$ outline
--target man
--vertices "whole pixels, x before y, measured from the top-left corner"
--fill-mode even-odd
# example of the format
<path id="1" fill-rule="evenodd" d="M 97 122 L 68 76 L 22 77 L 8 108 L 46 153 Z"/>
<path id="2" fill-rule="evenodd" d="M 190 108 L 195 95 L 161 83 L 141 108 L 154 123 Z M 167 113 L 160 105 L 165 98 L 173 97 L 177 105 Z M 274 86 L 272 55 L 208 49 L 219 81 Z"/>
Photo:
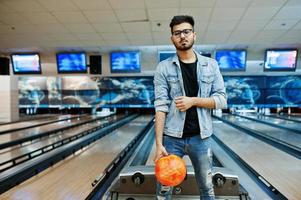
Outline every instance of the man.
<path id="1" fill-rule="evenodd" d="M 208 137 L 212 134 L 212 128 L 211 109 L 219 109 L 227 106 L 224 83 L 216 61 L 210 58 L 202 56 L 193 50 L 193 45 L 197 35 L 194 31 L 194 19 L 190 16 L 182 15 L 180 16 L 174 16 L 170 23 L 171 33 L 171 39 L 177 51 L 177 55 L 160 62 L 157 67 L 154 79 L 155 91 L 155 106 L 156 112 L 155 116 L 156 148 L 155 161 L 161 157 L 170 154 L 175 154 L 181 157 L 188 154 L 194 168 L 197 184 L 200 191 L 200 199 L 214 199 L 214 194 L 212 182 L 212 156 L 210 144 Z M 172 187 L 161 186 L 158 182 L 157 191 L 157 199 L 171 199 Z"/>

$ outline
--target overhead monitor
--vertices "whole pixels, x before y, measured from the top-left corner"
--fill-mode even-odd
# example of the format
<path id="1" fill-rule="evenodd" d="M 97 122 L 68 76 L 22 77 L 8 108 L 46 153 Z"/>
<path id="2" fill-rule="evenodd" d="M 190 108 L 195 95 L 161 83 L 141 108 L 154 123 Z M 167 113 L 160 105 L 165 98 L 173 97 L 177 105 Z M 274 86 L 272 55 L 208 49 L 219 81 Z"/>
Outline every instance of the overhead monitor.
<path id="1" fill-rule="evenodd" d="M 266 50 L 265 57 L 264 67 L 264 71 L 295 71 L 297 64 L 297 49 L 268 49 L 270 50 Z"/>
<path id="2" fill-rule="evenodd" d="M 111 52 L 110 56 L 111 66 L 110 64 L 111 69 L 111 73 L 136 73 L 141 71 L 140 54 L 140 52 L 136 51 L 126 51 L 122 52 Z"/>
<path id="3" fill-rule="evenodd" d="M 211 58 L 211 53 L 209 52 L 200 52 L 201 55 L 207 57 Z"/>
<path id="4" fill-rule="evenodd" d="M 87 72 L 86 55 L 84 52 L 66 52 L 62 53 L 57 53 L 56 55 L 57 61 L 57 65 L 58 73 L 85 73 Z"/>
<path id="5" fill-rule="evenodd" d="M 217 61 L 221 71 L 245 71 L 246 67 L 246 50 L 217 50 L 215 54 L 215 58 Z"/>
<path id="6" fill-rule="evenodd" d="M 176 55 L 176 51 L 159 51 L 158 54 L 158 61 L 160 62 Z"/>
<path id="7" fill-rule="evenodd" d="M 38 53 L 28 53 L 24 54 L 12 54 L 11 57 L 14 74 L 41 74 L 41 69 L 40 58 Z"/>

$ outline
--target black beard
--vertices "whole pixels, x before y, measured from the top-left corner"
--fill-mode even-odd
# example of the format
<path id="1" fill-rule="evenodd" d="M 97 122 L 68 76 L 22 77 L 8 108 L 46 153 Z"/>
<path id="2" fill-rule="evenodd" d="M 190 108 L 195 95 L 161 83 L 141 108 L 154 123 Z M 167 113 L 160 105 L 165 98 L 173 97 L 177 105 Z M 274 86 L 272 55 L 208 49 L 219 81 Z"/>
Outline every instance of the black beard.
<path id="1" fill-rule="evenodd" d="M 178 51 L 186 51 L 192 48 L 192 47 L 194 43 L 194 41 L 192 41 L 190 45 L 188 42 L 188 46 L 182 46 L 181 43 L 183 41 L 180 41 L 180 45 L 173 44 L 175 45 L 175 46 Z"/>

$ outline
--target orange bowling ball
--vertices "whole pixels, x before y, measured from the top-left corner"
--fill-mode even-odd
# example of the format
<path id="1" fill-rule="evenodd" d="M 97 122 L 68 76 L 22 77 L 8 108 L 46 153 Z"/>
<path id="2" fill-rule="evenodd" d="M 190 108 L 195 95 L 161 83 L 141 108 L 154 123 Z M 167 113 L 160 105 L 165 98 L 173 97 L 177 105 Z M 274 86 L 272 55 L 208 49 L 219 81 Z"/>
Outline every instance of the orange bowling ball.
<path id="1" fill-rule="evenodd" d="M 170 154 L 170 155 L 162 157 L 156 161 L 155 166 L 155 175 L 157 179 L 162 185 L 169 186 L 176 186 L 180 184 L 184 179 L 186 175 L 186 166 L 184 160 L 176 155 Z"/>

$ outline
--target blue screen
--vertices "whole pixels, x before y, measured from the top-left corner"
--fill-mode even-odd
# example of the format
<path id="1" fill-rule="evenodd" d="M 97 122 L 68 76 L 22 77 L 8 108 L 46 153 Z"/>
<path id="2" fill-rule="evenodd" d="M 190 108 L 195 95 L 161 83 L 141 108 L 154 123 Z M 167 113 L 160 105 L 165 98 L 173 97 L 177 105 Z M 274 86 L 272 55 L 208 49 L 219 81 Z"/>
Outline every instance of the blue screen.
<path id="1" fill-rule="evenodd" d="M 296 105 L 300 105 L 301 103 L 301 77 L 299 76 L 269 76 L 271 77 L 267 77 L 267 81 L 266 100 L 265 104 L 277 104 L 289 106 Z"/>
<path id="2" fill-rule="evenodd" d="M 154 92 L 153 77 L 131 77 L 123 78 L 118 77 L 114 78 L 111 78 L 111 85 L 110 89 L 111 104 L 112 107 L 135 107 L 137 108 L 144 107 L 146 108 L 153 107 L 154 97 Z"/>
<path id="3" fill-rule="evenodd" d="M 112 73 L 127 72 L 140 72 L 140 53 L 138 52 L 112 52 L 111 55 L 111 71 Z"/>
<path id="4" fill-rule="evenodd" d="M 262 104 L 264 104 L 264 100 L 265 82 L 264 77 L 258 76 L 225 76 L 224 78 L 226 90 L 227 92 L 227 101 L 229 106 L 241 105 L 252 106 Z"/>
<path id="5" fill-rule="evenodd" d="M 237 107 L 243 105 L 247 107 L 258 106 L 270 107 L 285 106 L 296 107 L 301 105 L 301 95 L 300 91 L 301 87 L 301 76 L 225 76 L 224 79 L 227 92 L 227 101 L 229 107 Z"/>
<path id="6" fill-rule="evenodd" d="M 39 55 L 37 54 L 15 54 L 11 56 L 12 60 L 13 70 L 15 74 L 30 73 L 41 73 L 41 69 Z"/>
<path id="7" fill-rule="evenodd" d="M 20 76 L 18 80 L 19 94 L 19 106 L 22 107 L 59 107 L 61 104 L 61 92 L 60 79 L 56 77 L 46 77 L 40 76 L 36 77 L 28 76 Z"/>
<path id="8" fill-rule="evenodd" d="M 265 71 L 278 71 L 276 70 L 283 71 L 294 71 L 296 67 L 297 50 L 267 50 L 265 59 L 264 68 Z"/>
<path id="9" fill-rule="evenodd" d="M 176 56 L 176 52 L 174 51 L 162 51 L 160 52 L 159 53 L 159 62 L 160 62 L 174 56 L 175 54 Z"/>
<path id="10" fill-rule="evenodd" d="M 200 52 L 201 55 L 207 57 L 211 58 L 211 53 L 207 52 Z"/>
<path id="11" fill-rule="evenodd" d="M 300 89 L 270 89 L 266 90 L 265 104 L 270 105 L 276 104 L 284 106 L 291 106 L 295 105 L 296 106 L 301 104 L 301 96 Z"/>
<path id="12" fill-rule="evenodd" d="M 58 54 L 57 55 L 57 60 L 58 72 L 66 73 L 75 72 L 73 73 L 83 72 L 87 72 L 86 59 L 85 53 L 60 53 Z"/>
<path id="13" fill-rule="evenodd" d="M 301 77 L 299 76 L 270 76 L 268 77 L 267 78 L 267 88 L 276 89 L 297 89 L 301 89 L 301 81 Z M 300 90 L 300 94 L 301 92 L 301 90 Z"/>
<path id="14" fill-rule="evenodd" d="M 221 70 L 228 71 L 241 71 L 245 70 L 246 64 L 246 51 L 244 50 L 220 50 L 216 51 L 215 57 Z"/>

